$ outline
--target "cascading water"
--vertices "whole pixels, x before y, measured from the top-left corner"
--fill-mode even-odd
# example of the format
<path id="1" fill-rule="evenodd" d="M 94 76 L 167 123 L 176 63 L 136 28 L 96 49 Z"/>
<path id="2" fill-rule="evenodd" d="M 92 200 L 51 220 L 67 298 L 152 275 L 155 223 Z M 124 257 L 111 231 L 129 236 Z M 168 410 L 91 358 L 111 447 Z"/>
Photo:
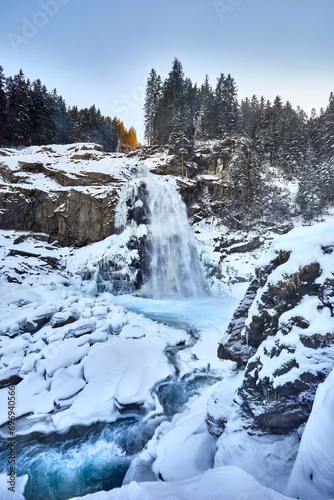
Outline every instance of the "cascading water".
<path id="1" fill-rule="evenodd" d="M 141 276 L 140 283 L 141 287 L 139 293 L 143 296 L 155 298 L 178 297 L 198 297 L 207 294 L 206 288 L 197 253 L 195 241 L 188 222 L 185 204 L 177 190 L 175 184 L 171 179 L 163 178 L 151 174 L 145 166 L 141 166 L 137 172 L 137 176 L 128 182 L 121 195 L 116 211 L 115 221 L 117 227 L 125 232 L 131 226 L 134 234 L 136 233 L 145 238 L 136 246 L 139 252 L 139 271 Z M 137 245 L 132 241 L 132 249 Z M 146 229 L 141 228 L 145 225 Z"/>

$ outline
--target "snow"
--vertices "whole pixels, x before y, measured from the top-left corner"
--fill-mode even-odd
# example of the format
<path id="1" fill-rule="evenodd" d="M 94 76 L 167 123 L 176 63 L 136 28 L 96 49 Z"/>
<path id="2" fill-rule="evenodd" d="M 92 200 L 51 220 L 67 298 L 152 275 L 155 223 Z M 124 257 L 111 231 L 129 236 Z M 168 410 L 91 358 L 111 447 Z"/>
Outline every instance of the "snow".
<path id="1" fill-rule="evenodd" d="M 15 491 L 9 491 L 10 484 L 8 484 L 9 477 L 5 474 L 0 474 L 0 500 L 25 500 L 24 494 L 24 490 L 28 479 L 28 475 L 20 476 L 15 478 Z"/>
<path id="2" fill-rule="evenodd" d="M 251 252 L 228 254 L 218 246 L 223 242 L 231 249 L 246 237 L 244 232 L 231 233 L 218 221 L 211 217 L 194 225 L 201 263 L 211 289 L 217 296 L 194 300 L 150 300 L 129 295 L 115 297 L 98 289 L 100 262 L 111 260 L 124 269 L 132 280 L 131 263 L 139 258 L 137 250 L 128 251 L 127 245 L 132 237 L 141 238 L 149 232 L 147 225 L 126 227 L 123 233 L 80 249 L 63 248 L 47 244 L 47 234 L 40 241 L 26 232 L 0 231 L 0 310 L 1 324 L 0 347 L 0 381 L 17 374 L 23 380 L 16 385 L 17 434 L 67 432 L 71 427 L 99 422 L 113 422 L 130 415 L 147 420 L 157 417 L 162 419 L 153 436 L 142 451 L 133 457 L 128 477 L 140 481 L 150 478 L 156 482 L 133 482 L 119 489 L 90 495 L 86 498 L 202 499 L 275 500 L 287 498 L 269 488 L 282 492 L 288 480 L 299 445 L 297 434 L 286 436 L 259 436 L 248 433 L 238 411 L 238 390 L 243 374 L 235 371 L 235 363 L 217 359 L 217 346 L 239 301 L 253 276 L 255 264 L 268 265 L 281 249 L 291 252 L 290 260 L 271 274 L 270 283 L 278 283 L 300 268 L 318 261 L 321 268 L 320 284 L 333 275 L 334 253 L 325 253 L 321 247 L 334 245 L 334 221 L 330 220 L 310 228 L 298 228 L 274 240 L 268 253 L 259 261 L 260 256 L 274 235 L 267 231 L 263 247 Z M 19 162 L 42 163 L 53 173 L 64 174 L 75 183 L 71 188 L 104 197 L 115 184 L 122 185 L 138 165 L 138 158 L 127 159 L 125 155 L 101 153 L 94 144 L 76 144 L 46 148 L 32 147 L 11 154 L 3 159 L 17 182 L 11 184 L 4 180 L 2 191 L 14 186 L 44 190 L 57 199 L 57 193 L 68 188 L 42 173 L 24 173 Z M 318 390 L 313 412 L 305 429 L 297 460 L 288 485 L 288 493 L 309 500 L 326 500 L 333 495 L 332 471 L 334 463 L 332 447 L 333 373 Z M 275 387 L 295 379 L 304 371 L 329 371 L 334 358 L 334 352 L 313 349 L 312 358 L 301 342 L 298 328 L 293 326 L 287 336 L 280 331 L 275 338 L 268 338 L 256 355 L 261 359 L 260 378 L 269 377 Z M 319 309 L 319 298 L 306 295 L 296 307 L 281 316 L 279 326 L 282 330 L 296 316 L 302 316 L 310 325 L 302 330 L 304 336 L 334 332 L 333 319 L 327 309 Z M 159 387 L 163 382 L 183 383 L 199 374 L 209 379 L 171 420 L 163 420 L 163 407 L 159 399 Z M 272 360 L 267 354 L 274 346 L 276 341 L 295 348 L 293 354 L 299 366 L 280 376 L 273 377 L 273 372 L 291 359 L 287 349 Z M 206 422 L 208 408 L 211 415 L 226 417 L 225 431 L 216 442 L 208 432 Z M 79 184 L 87 174 L 106 174 L 111 182 L 104 185 L 84 186 Z M 0 425 L 7 422 L 7 388 L 0 390 Z M 147 161 L 148 170 L 157 169 L 166 159 L 158 154 Z M 40 257 L 55 257 L 62 267 L 54 271 Z M 22 498 L 27 475 L 17 479 L 17 498 Z M 5 476 L 0 474 L 0 498 L 7 498 Z M 7 255 L 12 248 L 32 253 L 36 256 Z M 126 222 L 126 206 L 117 221 L 120 226 Z M 295 195 L 296 184 L 283 187 Z M 84 271 L 91 272 L 92 280 L 83 279 Z M 216 176 L 206 175 L 203 180 L 217 180 Z M 0 431 L 2 437 L 7 437 L 5 424 Z M 260 235 L 256 231 L 248 235 L 249 239 Z M 258 303 L 251 309 L 251 315 L 257 311 Z M 20 243 L 14 243 L 18 236 L 24 237 Z M 59 205 L 55 210 L 62 211 L 65 206 Z M 78 153 L 82 158 L 71 158 Z M 19 283 L 9 282 L 14 277 Z"/>
<path id="3" fill-rule="evenodd" d="M 164 352 L 167 347 L 172 347 L 181 342 L 189 343 L 189 335 L 183 330 L 162 325 L 131 312 L 116 304 L 110 294 L 102 294 L 97 297 L 88 293 L 79 275 L 71 276 L 71 270 L 64 269 L 60 272 L 49 267 L 41 268 L 39 260 L 31 266 L 29 258 L 17 255 L 1 261 L 2 273 L 0 280 L 2 300 L 0 306 L 2 333 L 0 337 L 0 380 L 18 374 L 23 380 L 16 385 L 17 403 L 17 434 L 28 434 L 34 426 L 46 434 L 52 430 L 64 432 L 73 425 L 82 424 L 87 425 L 98 420 L 113 421 L 120 417 L 119 408 L 128 405 L 142 405 L 147 412 L 153 410 L 158 403 L 154 394 L 154 389 L 157 383 L 175 374 Z M 13 242 L 21 234 L 13 231 L 1 231 L 0 236 L 1 249 L 6 256 L 11 247 L 36 254 L 37 247 L 40 255 L 48 255 L 63 259 L 77 253 L 74 249 L 45 246 L 27 233 L 23 233 L 26 238 L 14 246 Z M 6 407 L 7 388 L 0 390 L 0 423 L 7 422 Z M 7 282 L 7 276 L 12 274 L 14 268 L 18 270 L 27 269 L 21 284 Z M 78 256 L 77 265 L 81 263 L 80 254 L 86 258 L 94 249 L 77 249 Z M 28 323 L 34 329 L 23 334 L 22 331 Z M 105 243 L 95 245 L 96 250 L 106 247 Z"/>
<path id="4" fill-rule="evenodd" d="M 176 482 L 149 482 L 137 483 L 133 482 L 119 489 L 115 489 L 109 492 L 101 492 L 83 497 L 86 500 L 195 500 L 202 500 L 206 499 L 215 500 L 288 500 L 288 498 L 263 486 L 259 483 L 247 473 L 236 467 L 222 467 L 207 471 L 200 475 L 190 479 Z"/>
<path id="5" fill-rule="evenodd" d="M 291 252 L 290 258 L 286 263 L 279 266 L 270 276 L 270 283 L 276 283 L 284 279 L 284 276 L 292 274 L 303 267 L 313 262 L 318 262 L 322 271 L 321 277 L 317 281 L 318 284 L 323 283 L 325 279 L 332 276 L 331 271 L 334 261 L 334 253 L 324 253 L 321 247 L 334 246 L 334 219 L 330 219 L 312 226 L 301 227 L 295 228 L 285 235 L 278 237 L 273 241 L 269 252 L 265 254 L 258 264 L 260 266 L 268 265 L 276 256 L 279 251 L 284 251 Z"/>
<path id="6" fill-rule="evenodd" d="M 334 497 L 334 478 L 333 474 L 334 466 L 334 450 L 333 446 L 334 438 L 334 369 L 324 382 L 318 386 L 311 414 L 306 424 L 302 437 L 297 458 L 292 471 L 287 488 L 287 494 L 307 500 L 327 500 Z"/>

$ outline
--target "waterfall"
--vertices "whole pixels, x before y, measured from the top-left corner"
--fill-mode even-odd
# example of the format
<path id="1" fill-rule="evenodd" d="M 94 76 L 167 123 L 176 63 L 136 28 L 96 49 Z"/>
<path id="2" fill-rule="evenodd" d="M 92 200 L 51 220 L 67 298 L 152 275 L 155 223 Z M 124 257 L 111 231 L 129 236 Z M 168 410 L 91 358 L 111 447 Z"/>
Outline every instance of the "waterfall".
<path id="1" fill-rule="evenodd" d="M 137 246 L 140 251 L 140 259 L 141 287 L 138 293 L 143 296 L 155 298 L 178 297 L 198 297 L 207 294 L 206 288 L 197 253 L 195 240 L 188 221 L 185 204 L 176 188 L 175 181 L 169 178 L 161 177 L 150 173 L 146 167 L 140 166 L 135 177 L 129 181 L 123 190 L 116 210 L 115 223 L 120 230 L 126 231 L 129 226 L 133 228 L 137 234 L 144 234 L 145 238 Z M 139 229 L 144 225 L 146 226 L 146 231 Z M 137 245 L 132 241 L 131 249 Z"/>

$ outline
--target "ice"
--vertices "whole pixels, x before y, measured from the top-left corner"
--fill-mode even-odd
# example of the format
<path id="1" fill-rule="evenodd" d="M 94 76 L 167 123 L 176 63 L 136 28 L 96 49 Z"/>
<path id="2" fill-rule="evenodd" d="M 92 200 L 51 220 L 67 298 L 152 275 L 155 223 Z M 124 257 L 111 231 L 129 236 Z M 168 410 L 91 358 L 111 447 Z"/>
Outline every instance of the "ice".
<path id="1" fill-rule="evenodd" d="M 215 457 L 215 467 L 219 467 L 229 465 L 233 465 L 240 468 L 250 474 L 258 481 L 262 484 L 283 493 L 287 483 L 297 452 L 299 443 L 298 436 L 294 434 L 286 436 L 262 435 L 264 436 L 251 435 L 244 429 L 240 420 L 236 420 L 231 417 L 224 432 L 218 440 L 217 445 L 217 453 Z"/>

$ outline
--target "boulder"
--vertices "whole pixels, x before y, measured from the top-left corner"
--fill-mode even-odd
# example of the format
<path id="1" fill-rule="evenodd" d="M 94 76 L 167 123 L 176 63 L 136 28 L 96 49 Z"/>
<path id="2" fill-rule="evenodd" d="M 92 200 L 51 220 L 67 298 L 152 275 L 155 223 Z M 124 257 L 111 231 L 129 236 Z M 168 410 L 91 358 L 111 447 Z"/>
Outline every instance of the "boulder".
<path id="1" fill-rule="evenodd" d="M 234 314 L 223 340 L 218 348 L 218 358 L 236 361 L 239 369 L 244 370 L 242 382 L 237 390 L 240 412 L 254 431 L 275 434 L 286 434 L 295 430 L 308 419 L 318 384 L 324 381 L 331 368 L 334 357 L 334 280 L 331 275 L 334 268 L 334 253 L 332 257 L 333 221 L 313 227 L 295 229 L 274 241 L 271 249 L 259 268 L 242 301 Z M 216 435 L 224 430 L 225 415 L 208 415 L 209 428 L 213 429 Z"/>

